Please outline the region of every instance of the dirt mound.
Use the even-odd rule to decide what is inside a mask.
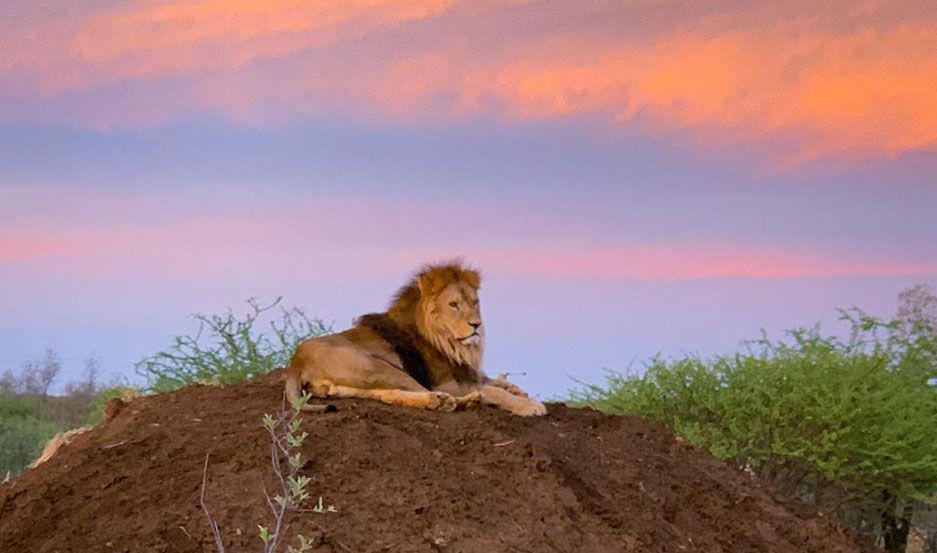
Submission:
[[[758,481],[675,439],[666,429],[632,417],[618,417],[551,404],[546,418],[523,419],[487,408],[448,414],[414,411],[363,401],[337,401],[338,412],[305,415],[311,494],[336,507],[338,513],[295,515],[291,530],[316,539],[318,552],[469,552],[774,551],[853,552],[861,550],[835,524],[822,519],[800,518],[771,499]],[[282,389],[280,374],[259,381],[222,388],[196,385],[173,393],[137,399],[114,412],[100,427],[76,437],[48,462],[0,487],[0,552],[137,552],[148,551],[197,552],[214,550],[198,500],[205,452],[211,452],[207,498],[232,552],[261,550],[256,524],[270,522],[262,487],[274,488],[268,460],[268,438],[261,424],[262,414],[279,408]]]

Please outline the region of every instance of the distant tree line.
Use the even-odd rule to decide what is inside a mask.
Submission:
[[[64,384],[64,393],[52,396],[50,392],[61,371],[61,361],[54,351],[47,349],[40,359],[26,362],[18,373],[7,369],[0,377],[0,480],[8,474],[17,474],[38,456],[46,442],[58,432],[80,426],[88,421],[96,396],[103,390],[99,380],[100,364],[97,358],[93,356],[86,359],[83,378]]]

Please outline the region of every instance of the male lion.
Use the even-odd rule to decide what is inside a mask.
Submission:
[[[481,369],[484,335],[478,297],[480,274],[456,262],[426,266],[398,291],[386,312],[361,316],[352,328],[340,333],[306,340],[299,345],[289,365],[286,381],[287,397],[293,402],[305,389],[315,397],[359,398],[376,399],[386,403],[431,410],[449,411],[478,403],[495,406],[521,416],[543,415],[547,412],[543,404],[528,398],[522,390],[501,377],[494,379],[488,378]]]

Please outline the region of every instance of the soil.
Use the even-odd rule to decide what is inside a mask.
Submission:
[[[292,517],[290,531],[312,538],[315,552],[750,552],[858,552],[862,549],[833,521],[795,513],[773,500],[765,484],[675,438],[666,428],[642,420],[549,404],[546,417],[526,419],[488,408],[451,413],[422,412],[365,401],[334,401],[335,412],[304,414],[303,429],[309,433],[303,448],[312,496],[338,512],[299,512]],[[263,488],[274,489],[268,437],[261,424],[262,414],[279,410],[282,398],[282,374],[274,373],[260,380],[226,387],[192,386],[170,393],[111,404],[108,420],[64,446],[51,460],[0,486],[0,552],[201,552],[216,551],[198,501],[206,454],[210,454],[205,500],[220,526],[228,553],[262,550],[256,525],[271,523]]]

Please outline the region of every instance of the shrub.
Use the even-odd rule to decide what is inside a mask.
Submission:
[[[0,477],[7,473],[16,474],[26,468],[41,452],[47,441],[58,432],[71,429],[81,425],[88,416],[91,399],[98,387],[96,378],[97,362],[93,356],[86,362],[86,374],[83,380],[65,384],[66,394],[61,396],[48,395],[48,391],[60,369],[57,355],[48,349],[41,361],[27,362],[18,375],[8,370],[0,379]]]
[[[787,341],[772,342],[765,336],[749,344],[746,352],[706,359],[693,356],[676,360],[653,359],[642,376],[610,374],[604,386],[589,385],[572,393],[574,401],[608,412],[633,414],[668,424],[678,435],[724,459],[731,459],[776,483],[781,492],[796,495],[828,513],[839,513],[859,533],[879,537],[890,550],[906,531],[914,501],[932,501],[937,487],[937,364],[937,334],[933,327],[917,326],[912,333],[901,320],[883,321],[855,309],[841,312],[852,330],[847,340],[823,335],[818,327],[791,331]]]
[[[0,478],[9,473],[16,474],[20,472],[40,454],[45,444],[59,429],[53,422],[34,417],[34,408],[30,403],[33,398],[23,398],[7,395],[0,395]]]
[[[207,315],[199,314],[192,315],[198,325],[195,333],[175,336],[170,347],[137,363],[137,372],[147,379],[147,391],[159,393],[197,382],[226,384],[250,379],[286,365],[296,346],[303,339],[328,333],[331,329],[319,319],[312,319],[297,307],[283,308],[280,297],[265,306],[254,299],[248,300],[249,311],[241,318],[229,310],[222,314]]]

